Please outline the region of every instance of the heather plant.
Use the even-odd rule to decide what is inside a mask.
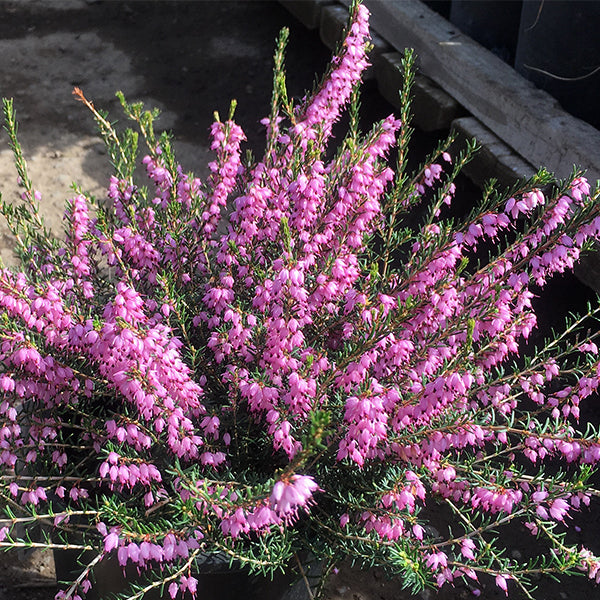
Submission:
[[[206,557],[219,556],[252,573],[271,574],[314,556],[326,573],[343,559],[383,567],[413,591],[468,579],[474,588],[488,576],[504,591],[518,587],[528,597],[537,576],[581,573],[600,578],[600,559],[567,536],[567,521],[596,495],[590,480],[600,457],[598,428],[579,421],[580,402],[596,395],[600,374],[595,305],[536,347],[528,341],[537,324],[532,301],[553,275],[571,269],[582,251],[600,236],[600,202],[581,173],[559,182],[544,170],[509,191],[490,183],[477,206],[463,219],[451,216],[456,178],[475,147],[450,155],[450,137],[413,173],[407,168],[412,54],[405,54],[402,114],[384,119],[365,134],[358,130],[358,86],[368,62],[368,10],[355,4],[344,41],[320,84],[299,103],[287,96],[283,64],[286,30],[278,40],[264,155],[259,161],[242,154],[243,132],[233,119],[217,119],[210,131],[215,158],[205,181],[183,172],[174,157],[169,136],[154,132],[155,113],[119,97],[136,130],[119,131],[76,89],[96,119],[114,167],[106,198],[94,199],[77,189],[65,209],[65,236],[60,240],[44,229],[18,140],[12,101],[4,101],[6,124],[23,190],[23,205],[3,204],[2,211],[15,236],[21,268],[0,270],[0,494],[5,515],[0,533],[2,547],[35,546],[88,550],[79,577],[56,598],[81,598],[92,584],[94,567],[111,556],[140,573],[125,595],[135,599],[158,587],[171,597],[199,593],[195,571]],[[508,551],[506,531],[522,523],[541,549],[520,559]],[[139,134],[147,146],[147,188],[135,183]],[[340,137],[338,119],[348,110],[347,132]],[[41,524],[41,542],[22,532]]]

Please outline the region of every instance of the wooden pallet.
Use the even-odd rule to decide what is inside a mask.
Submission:
[[[515,176],[525,176],[531,172],[531,167],[545,166],[559,177],[569,176],[575,164],[586,170],[591,181],[600,180],[600,132],[588,124],[566,113],[550,95],[538,89],[495,55],[475,42],[442,17],[417,0],[394,2],[387,0],[365,0],[372,14],[371,23],[379,39],[394,52],[399,52],[408,47],[415,48],[419,72],[431,91],[425,92],[435,108],[430,108],[430,123],[422,116],[416,124],[426,129],[447,125],[448,118],[439,116],[443,110],[448,114],[448,104],[459,106],[480,122],[487,134],[488,141],[495,136],[493,144],[502,149],[502,155],[495,158],[503,165],[507,147],[514,155],[506,166],[507,171],[517,168]],[[331,45],[331,31],[340,31],[348,13],[339,10],[340,5],[348,5],[350,0],[341,0],[337,5],[328,0],[281,0],[282,4],[303,22],[310,20],[312,26],[325,33],[327,45]],[[390,77],[389,63],[381,65],[379,59],[374,59],[375,73],[382,93],[388,100],[397,96],[398,78]]]
[[[371,24],[376,42],[370,77],[375,77],[381,94],[396,108],[402,79],[397,69],[403,49],[412,48],[416,51],[418,72],[415,84],[415,124],[426,131],[454,128],[461,138],[476,138],[481,149],[465,174],[480,186],[492,176],[503,185],[510,185],[518,179],[530,177],[538,167],[544,166],[561,178],[569,176],[575,166],[583,168],[592,184],[600,179],[600,131],[565,112],[555,99],[529,82],[502,60],[461,32],[458,28],[417,0],[364,0],[372,14]],[[319,30],[322,39],[330,48],[335,45],[347,20],[349,0],[279,0],[283,5],[308,27]],[[587,257],[575,270],[579,279],[600,293],[600,256],[596,253]]]

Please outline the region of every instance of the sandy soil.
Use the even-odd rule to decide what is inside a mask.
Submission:
[[[267,114],[271,85],[271,61],[276,35],[284,24],[292,29],[288,59],[288,83],[294,96],[311,87],[313,75],[322,71],[330,56],[314,32],[305,31],[277,2],[137,2],[82,0],[0,0],[0,95],[14,98],[20,127],[19,132],[34,185],[42,194],[41,209],[51,229],[61,231],[63,206],[73,183],[102,199],[111,168],[89,112],[70,95],[76,85],[99,107],[109,110],[112,119],[123,119],[114,92],[121,89],[129,100],[139,100],[162,109],[160,127],[174,130],[175,146],[184,168],[203,176],[208,161],[207,134],[214,109],[226,115],[231,97],[239,101],[236,118],[247,134],[250,147],[259,148],[263,130],[258,121]],[[50,554],[15,552],[5,555],[0,566],[0,600],[50,600],[55,592],[52,560]],[[404,600],[410,598],[397,581],[386,579],[379,570],[359,571],[343,566],[327,586],[329,600]],[[19,190],[6,135],[0,142],[0,191],[4,200],[19,202]],[[570,600],[599,593],[582,579],[563,586],[545,582],[538,596],[544,600]],[[475,597],[471,587],[461,584],[443,591],[440,600],[462,600]],[[0,255],[5,263],[12,264],[12,240],[4,224],[0,224]],[[366,103],[368,119],[390,113],[389,107],[371,92]],[[505,597],[492,583],[485,583],[480,598],[487,600]],[[586,522],[593,538],[599,530],[597,514]],[[420,594],[423,600],[433,599],[432,591]],[[432,140],[422,136],[421,141],[428,145]]]
[[[271,83],[271,59],[278,30],[286,24],[293,26],[293,45],[311,51],[294,53],[291,85],[299,91],[312,85],[312,74],[322,69],[329,55],[321,45],[307,42],[311,36],[278,3],[252,2],[101,2],[78,0],[5,0],[0,2],[0,94],[14,99],[20,126],[19,135],[36,189],[42,191],[41,209],[51,227],[60,232],[64,202],[73,183],[102,198],[111,168],[89,112],[70,94],[76,85],[98,106],[109,111],[112,119],[124,119],[114,92],[121,89],[129,100],[160,108],[162,112],[158,126],[175,132],[177,152],[184,167],[202,176],[208,161],[207,132],[215,110],[226,116],[231,98],[238,99],[237,121],[243,126],[251,147],[257,147],[263,130],[258,121],[268,113]],[[4,200],[19,200],[19,190],[8,144],[0,145],[0,187]],[[4,228],[0,229],[0,256],[9,263],[12,241]]]

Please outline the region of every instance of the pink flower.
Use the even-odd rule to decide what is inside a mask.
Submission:
[[[559,498],[554,500],[550,503],[550,507],[549,512],[552,518],[559,521],[563,521],[565,516],[567,515],[570,508],[569,504],[565,499]]]
[[[107,535],[104,539],[104,550],[107,554],[111,552],[119,546],[119,535],[114,531]]]
[[[475,547],[475,543],[470,539],[464,539],[461,543],[461,552],[464,557],[470,560],[476,560],[476,557],[474,553]]]
[[[447,567],[447,555],[442,552],[428,554],[426,561],[426,565],[433,571],[440,570],[438,569]]]
[[[312,500],[313,492],[320,489],[312,477],[304,475],[293,475],[288,481],[278,481],[273,488],[270,498],[270,503],[273,508],[280,516],[285,517],[295,514],[299,508],[307,508]]]
[[[127,564],[129,557],[128,549],[126,545],[122,545],[118,547],[118,549],[117,556],[119,564],[123,567]]]
[[[420,525],[419,524],[415,524],[412,528],[413,535],[414,535],[416,539],[421,540],[423,540],[425,532],[424,528]]]
[[[510,578],[510,576],[504,574],[498,574],[495,579],[495,582],[498,587],[504,591],[507,596],[508,596],[507,582],[507,578]]]

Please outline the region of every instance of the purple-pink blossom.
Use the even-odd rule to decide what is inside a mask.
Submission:
[[[267,550],[276,549],[283,565],[303,540],[330,557],[359,543],[366,560],[395,562],[393,568],[419,568],[438,586],[477,576],[480,560],[504,593],[518,565],[494,558],[488,543],[492,526],[520,520],[533,535],[546,536],[552,568],[575,555],[553,533],[592,501],[576,470],[600,462],[600,442],[580,426],[583,402],[597,395],[600,379],[597,334],[576,323],[571,332],[529,352],[537,340],[536,299],[553,276],[571,270],[587,247],[600,240],[600,206],[586,179],[579,175],[553,189],[542,176],[506,195],[492,190],[468,218],[451,220],[460,188],[453,169],[463,159],[444,143],[411,174],[405,154],[408,124],[389,114],[365,134],[341,131],[336,153],[333,131],[367,67],[368,9],[355,6],[347,35],[321,84],[297,104],[276,94],[267,126],[268,149],[261,160],[243,160],[245,134],[232,117],[209,128],[213,156],[205,182],[184,171],[173,158],[168,138],[149,136],[145,187],[125,174],[109,179],[106,204],[78,193],[66,206],[64,239],[29,248],[32,257],[23,269],[0,268],[0,460],[7,498],[34,520],[47,512],[58,529],[77,528],[82,521],[100,556],[115,552],[119,564],[156,578],[169,574],[168,596],[203,593],[192,573],[197,554],[225,550],[240,560],[260,561]],[[425,519],[438,502],[458,513],[449,530],[436,534]],[[578,549],[578,567],[597,580],[600,561],[590,552]],[[569,465],[560,481],[543,469],[550,460]],[[9,541],[14,532],[4,527],[0,539]],[[86,591],[88,579],[72,592]]]

